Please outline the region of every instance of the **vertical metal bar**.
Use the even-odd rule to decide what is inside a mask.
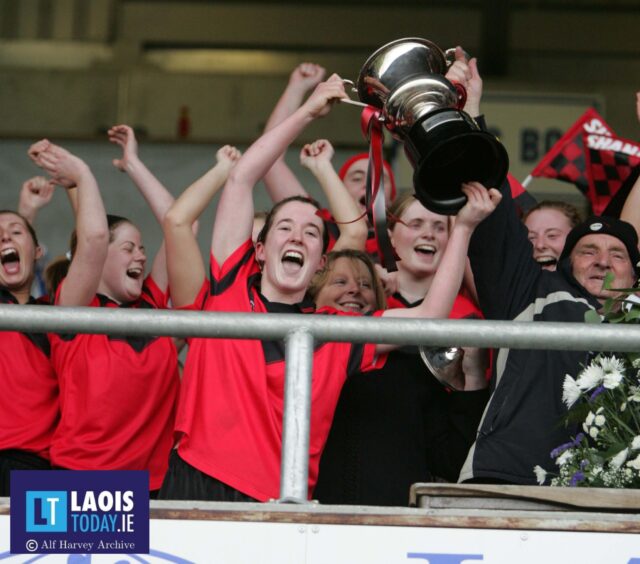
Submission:
[[[313,335],[307,330],[298,330],[288,334],[285,340],[285,394],[284,401],[280,492],[280,502],[306,503],[308,496],[308,480],[311,401],[312,365],[314,341]]]

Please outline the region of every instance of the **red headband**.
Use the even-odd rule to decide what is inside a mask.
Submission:
[[[361,153],[355,155],[351,157],[343,164],[338,173],[339,177],[344,180],[348,170],[354,162],[361,160],[369,160],[369,153]],[[390,200],[394,200],[396,196],[396,188],[394,176],[392,169],[389,163],[384,159],[383,165],[389,176],[391,185],[390,196]]]

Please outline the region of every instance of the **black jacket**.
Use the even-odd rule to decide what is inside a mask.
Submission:
[[[562,401],[563,382],[566,374],[576,376],[589,359],[589,352],[543,350],[501,349],[495,358],[492,379],[493,392],[482,419],[476,439],[460,474],[460,481],[474,479],[504,481],[517,484],[536,484],[534,466],[539,465],[548,470],[557,471],[550,456],[551,450],[568,440],[575,430],[565,426],[562,421],[566,409]],[[561,262],[556,272],[543,271],[534,260],[526,229],[516,214],[509,188],[506,184],[502,189],[503,199],[494,212],[478,226],[471,240],[469,255],[482,310],[486,318],[496,320],[584,322],[585,311],[599,308],[599,303],[573,278],[568,261]]]

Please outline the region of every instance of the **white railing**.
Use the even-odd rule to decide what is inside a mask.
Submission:
[[[313,341],[339,342],[343,341],[438,346],[468,346],[563,350],[640,351],[640,325],[624,325],[464,320],[445,320],[355,317],[351,316],[233,313],[156,310],[139,310],[0,305],[0,329],[28,332],[101,333],[112,335],[194,337],[285,340],[286,381],[283,426],[283,450],[281,473],[280,502],[307,502],[307,488]]]

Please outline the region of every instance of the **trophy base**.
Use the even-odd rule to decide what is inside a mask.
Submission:
[[[436,213],[447,215],[454,215],[466,204],[466,197],[460,189],[463,182],[476,181],[488,188],[501,186],[506,178],[508,170],[508,155],[503,145],[491,134],[481,130],[474,120],[465,112],[448,108],[430,113],[412,127],[405,141],[405,151],[414,168],[413,180],[416,198],[428,209]]]

